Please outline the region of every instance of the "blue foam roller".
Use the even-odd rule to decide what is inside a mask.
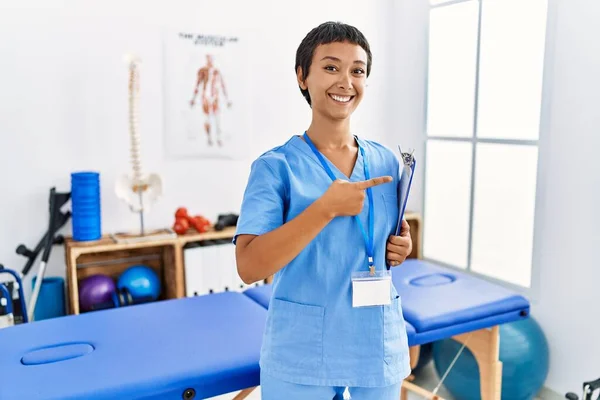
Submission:
[[[98,172],[90,171],[80,171],[71,174],[71,191],[72,213],[72,235],[74,240],[79,241],[88,241],[100,239],[102,235],[100,197],[100,181]]]
[[[81,171],[79,172],[75,172],[71,173],[71,179],[74,181],[84,181],[84,182],[92,180],[92,181],[97,180],[99,180],[99,173],[94,171]]]
[[[99,240],[101,237],[101,233],[97,232],[87,233],[82,233],[74,232],[73,237],[74,240],[79,241],[90,241]]]

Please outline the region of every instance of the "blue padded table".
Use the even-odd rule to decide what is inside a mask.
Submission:
[[[227,292],[203,296],[170,300],[73,315],[0,329],[0,399],[199,399],[256,387],[260,384],[259,355],[266,318],[266,309],[241,293]]]
[[[408,339],[411,350],[411,365],[415,366],[418,361],[418,351],[419,345],[447,338],[451,338],[461,343],[470,350],[478,363],[480,375],[480,392],[482,400],[501,400],[502,364],[499,359],[499,325],[523,319],[529,317],[530,304],[524,297],[504,287],[466,273],[450,269],[434,263],[416,259],[407,259],[401,266],[392,269],[392,281],[401,297],[404,317],[415,329],[415,334]],[[423,389],[417,387],[408,380],[403,383],[403,398],[407,398],[406,390],[410,390],[423,394]]]
[[[462,333],[474,331],[525,318],[529,315],[529,302],[522,296],[506,288],[468,274],[448,269],[433,263],[416,259],[407,259],[400,268],[392,268],[392,277],[394,285],[401,296],[404,318],[415,328],[416,333],[409,345],[419,345],[450,337]]]
[[[244,291],[243,293],[250,298],[266,309],[268,309],[270,301],[272,294],[272,284],[265,284],[260,286],[251,288]]]

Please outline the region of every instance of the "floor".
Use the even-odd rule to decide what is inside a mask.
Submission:
[[[424,367],[414,382],[414,383],[423,388],[432,392],[439,382],[439,378],[431,361],[427,366]],[[437,393],[438,395],[445,400],[458,400],[450,395],[445,389],[443,385],[441,385]],[[555,400],[561,398],[554,394],[547,393],[549,394],[543,396],[540,394],[532,400]],[[246,400],[261,400],[260,387],[252,392],[250,396],[246,397]],[[232,393],[230,394],[210,398],[205,400],[232,400],[237,393]],[[410,392],[408,398],[410,400],[422,400],[425,398],[414,393]]]
[[[439,381],[439,380],[432,363],[429,363],[422,371],[414,383],[426,389],[431,391],[435,388]],[[261,400],[260,387],[255,389],[250,396],[246,397],[246,400]],[[230,394],[213,397],[206,400],[232,400],[237,393],[232,393]],[[446,400],[457,400],[450,396],[448,392],[444,390],[443,386],[439,389],[437,394]],[[414,393],[409,393],[409,400],[421,400],[424,398]]]

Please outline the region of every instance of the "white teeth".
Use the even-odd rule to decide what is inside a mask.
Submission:
[[[352,96],[340,96],[331,94],[330,96],[335,100],[339,102],[346,102],[350,101],[350,100]]]

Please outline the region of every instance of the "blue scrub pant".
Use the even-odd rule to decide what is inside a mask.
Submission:
[[[323,400],[342,400],[345,387],[335,387],[304,385],[292,383],[280,380],[263,373],[261,373],[260,387],[262,400]],[[401,382],[395,385],[384,387],[367,388],[359,387],[350,387],[349,392],[352,400],[396,400],[400,398]]]

